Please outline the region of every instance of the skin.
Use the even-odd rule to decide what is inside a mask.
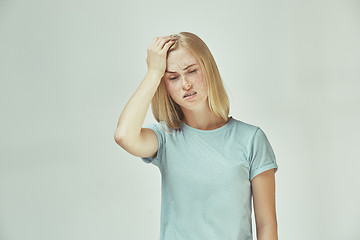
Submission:
[[[266,171],[259,174],[252,179],[251,183],[253,195],[254,211],[256,224],[257,240],[278,240],[277,225],[276,213],[275,196],[275,177],[274,168]]]
[[[184,114],[184,122],[188,125],[195,128],[203,130],[209,130],[218,128],[229,122],[230,117],[227,122],[211,113],[208,103],[208,87],[204,75],[196,58],[184,48],[181,47],[168,53],[166,62],[167,66],[164,76],[165,85],[168,92],[172,98],[181,108]],[[198,92],[193,99],[189,100],[183,98],[185,93],[192,90]],[[185,70],[183,69],[192,64],[197,64]],[[189,83],[191,87],[187,87]]]

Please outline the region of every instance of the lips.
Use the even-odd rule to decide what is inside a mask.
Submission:
[[[197,93],[194,91],[188,91],[188,92],[184,94],[183,98],[185,98],[188,94]]]

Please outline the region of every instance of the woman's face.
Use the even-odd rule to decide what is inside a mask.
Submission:
[[[205,78],[201,69],[199,63],[196,58],[192,55],[185,49],[185,48],[181,47],[168,53],[167,58],[167,68],[163,77],[165,82],[166,88],[168,92],[174,101],[182,107],[191,110],[195,110],[200,108],[204,106],[204,104],[208,104],[207,100],[208,96],[208,87]],[[195,95],[189,98],[184,98],[184,95],[190,91],[194,91],[197,93]]]

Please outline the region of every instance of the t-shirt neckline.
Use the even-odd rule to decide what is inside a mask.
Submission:
[[[224,125],[218,128],[210,130],[203,130],[195,128],[192,127],[183,122],[182,123],[182,128],[192,132],[202,133],[205,134],[209,134],[217,132],[223,131],[228,128],[229,128],[231,124],[232,124],[234,120],[232,116],[230,116],[230,120]]]

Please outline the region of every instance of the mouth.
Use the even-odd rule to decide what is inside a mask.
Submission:
[[[183,98],[186,99],[191,99],[195,97],[197,93],[198,92],[193,91],[193,92],[186,94],[185,94]]]

